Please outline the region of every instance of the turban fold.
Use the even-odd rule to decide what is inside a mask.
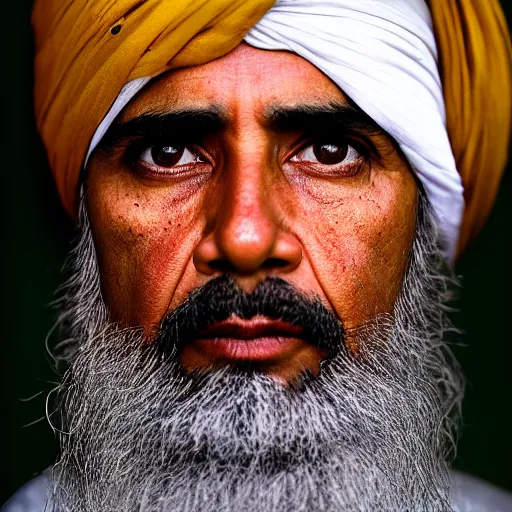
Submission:
[[[511,47],[509,32],[506,21],[498,0],[429,0],[440,56],[440,65],[447,115],[447,126],[452,148],[464,188],[465,210],[459,241],[459,253],[461,253],[482,227],[491,211],[508,158],[512,104]]]
[[[36,47],[35,70],[35,105],[36,121],[44,143],[60,197],[66,209],[74,215],[77,210],[77,183],[87,150],[94,133],[123,87],[135,78],[156,75],[177,67],[202,64],[228,53],[238,45],[247,31],[270,9],[275,0],[35,0],[32,16]]]
[[[425,0],[279,0],[237,0],[36,0],[33,15],[37,51],[35,103],[37,120],[61,197],[67,210],[75,213],[78,178],[93,137],[99,138],[98,126],[106,127],[123,103],[120,97],[127,101],[148,79],[173,68],[205,63],[228,52],[244,40],[262,48],[291,50],[311,61],[338,84],[353,100],[397,140],[425,188],[448,244],[447,257],[453,261],[460,233],[460,250],[481,226],[492,207],[507,156],[511,109],[510,39],[498,0],[430,0],[428,10]],[[392,103],[406,89],[408,96],[403,103],[408,107],[416,101],[417,118],[413,110]],[[380,79],[363,65],[373,63],[380,71]],[[444,100],[436,62],[437,50],[444,91]],[[463,208],[462,185],[466,201],[466,212],[461,226]],[[334,51],[325,50],[335,40]],[[430,15],[438,46],[433,39]],[[363,63],[354,63],[358,53]],[[448,136],[444,127],[445,107]],[[386,81],[386,64],[390,72]]]

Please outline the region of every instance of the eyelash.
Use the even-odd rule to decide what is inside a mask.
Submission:
[[[155,176],[160,178],[172,174],[164,171],[157,171],[153,169],[149,169],[148,165],[140,162],[141,158],[145,151],[159,145],[165,146],[160,140],[148,137],[144,137],[127,144],[123,158],[124,165],[141,174],[148,177]],[[205,151],[199,151],[199,144],[182,144],[177,137],[175,145],[179,147],[183,147],[188,150],[206,161],[201,165],[208,165],[211,159]],[[186,174],[186,171],[196,164],[187,164],[182,166],[182,174]],[[180,173],[174,172],[172,176],[177,177]],[[171,135],[168,139],[172,139]]]
[[[316,135],[312,138],[305,136],[298,141],[300,145],[298,149],[294,149],[292,155],[286,159],[287,161],[315,144],[326,141],[337,142],[341,145],[346,145],[353,148],[360,156],[357,160],[344,164],[338,164],[345,168],[343,172],[337,174],[344,177],[349,177],[357,175],[365,163],[369,163],[380,160],[380,155],[374,144],[370,139],[359,134],[351,134],[346,133],[338,135],[338,140],[328,134]],[[309,163],[305,162],[300,165],[308,168],[313,174],[324,175],[328,174],[315,172],[315,168],[322,166],[333,168],[337,164],[331,165],[316,163]]]
[[[310,137],[302,136],[296,144],[301,144],[286,159],[285,163],[289,163],[291,159],[305,150],[309,147],[324,141],[329,141],[350,146],[356,150],[360,156],[357,160],[344,164],[340,164],[344,170],[338,176],[352,177],[358,174],[365,163],[369,163],[380,159],[379,153],[371,140],[358,134],[356,135],[340,134],[338,141],[331,136],[317,135]],[[140,160],[145,151],[160,144],[160,142],[145,137],[127,144],[124,157],[125,164],[144,175],[161,177],[172,174],[174,178],[185,173],[197,164],[184,164],[180,166],[182,173],[176,172],[157,171],[153,169],[149,169],[147,164],[143,164]],[[198,165],[208,165],[213,166],[210,155],[197,144],[182,144],[178,143],[173,144],[187,149],[206,161]],[[307,168],[309,172],[319,175],[325,175],[329,173],[321,173],[317,170],[321,165],[332,169],[336,164],[332,165],[317,163],[297,162],[297,165]]]

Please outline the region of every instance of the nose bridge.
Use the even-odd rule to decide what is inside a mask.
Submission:
[[[214,207],[210,209],[206,206],[208,213],[207,232],[194,251],[194,264],[199,272],[209,274],[220,272],[228,272],[258,279],[271,272],[291,272],[298,266],[302,258],[302,249],[299,240],[285,228],[276,196],[278,175],[274,173],[267,138],[255,136],[253,131],[252,137],[233,137],[234,141],[221,170],[217,184],[219,195],[216,199]]]
[[[264,220],[270,221],[271,216],[268,189],[268,173],[265,168],[265,164],[258,152],[254,150],[244,156],[233,161],[225,173],[224,202],[219,221],[223,224],[230,224],[234,227],[236,232],[240,231],[241,225],[250,230],[257,230],[257,224]]]
[[[240,156],[232,160],[224,175],[223,200],[215,226],[215,239],[222,253],[227,257],[240,263],[244,260],[244,256],[259,263],[270,257],[275,244],[278,228],[276,214],[272,209],[270,198],[269,175],[263,155],[264,151],[256,149],[254,145],[246,151],[242,149],[237,152]]]

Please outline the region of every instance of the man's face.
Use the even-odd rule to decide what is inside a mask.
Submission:
[[[61,446],[55,500],[70,512],[121,510],[214,512],[231,510],[255,512],[313,510],[450,510],[448,461],[462,390],[460,376],[441,340],[448,324],[443,306],[449,281],[430,204],[417,189],[412,173],[389,137],[350,103],[334,84],[312,65],[289,53],[260,51],[242,45],[228,56],[203,66],[175,71],[155,81],[128,105],[106,135],[87,168],[84,198],[80,211],[80,239],[69,260],[73,274],[64,289],[61,322],[69,339],[60,346],[71,365],[56,396]]]
[[[261,51],[243,44],[227,56],[205,65],[174,71],[153,82],[127,106],[102,145],[94,154],[87,169],[87,206],[99,261],[103,295],[112,319],[128,326],[142,326],[149,336],[165,315],[184,302],[190,292],[217,276],[228,273],[244,291],[251,292],[266,276],[280,277],[306,293],[314,293],[343,324],[347,334],[379,313],[391,312],[402,284],[412,244],[416,217],[417,188],[410,169],[390,138],[352,105],[334,83],[307,61],[290,53]],[[232,339],[223,347],[214,348],[199,339],[184,346],[180,364],[188,370],[248,361],[276,379],[288,381],[305,369],[317,374],[324,353],[288,329],[284,342],[275,325],[268,331],[265,343],[250,338],[250,322],[230,319],[238,325],[233,338],[249,332],[243,346]],[[353,353],[358,349],[348,334],[346,342]],[[260,329],[267,319],[255,319]]]

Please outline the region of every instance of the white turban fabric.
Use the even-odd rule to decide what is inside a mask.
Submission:
[[[445,242],[445,255],[450,264],[455,260],[464,208],[463,189],[452,152],[446,128],[443,92],[437,64],[437,52],[430,13],[424,0],[278,0],[275,4],[244,38],[247,43],[260,49],[291,51],[309,61],[324,73],[355,103],[396,140],[422,185],[437,217],[438,225]],[[151,76],[134,80],[125,86],[93,137],[87,158],[98,144],[114,120],[128,102],[150,81]]]

